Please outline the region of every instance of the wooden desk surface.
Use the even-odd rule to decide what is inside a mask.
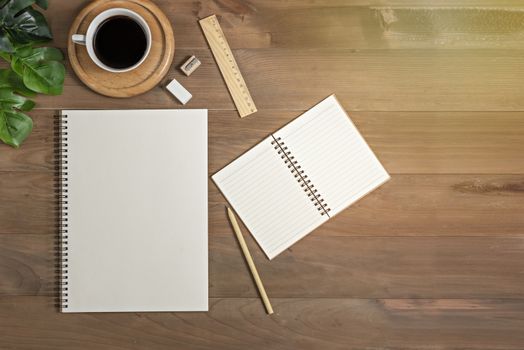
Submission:
[[[392,176],[391,181],[307,237],[270,263],[250,238],[246,237],[277,314],[267,317],[227,219],[223,199],[211,182],[209,195],[210,231],[210,313],[59,314],[54,306],[56,214],[53,187],[53,113],[62,108],[180,108],[160,87],[132,100],[106,98],[89,91],[68,69],[63,96],[38,98],[34,132],[19,151],[0,145],[0,349],[524,349],[524,4],[506,0],[419,1],[411,0],[327,0],[323,1],[235,0],[156,0],[174,24],[177,45],[173,67],[166,80],[176,77],[195,95],[187,108],[209,108],[209,171],[210,175],[268,134],[330,94],[335,93]],[[217,14],[260,112],[240,120],[196,20],[213,13]],[[53,0],[46,14],[55,35],[55,45],[65,49],[67,28],[86,0]],[[202,61],[202,66],[188,79],[175,69],[192,53]]]

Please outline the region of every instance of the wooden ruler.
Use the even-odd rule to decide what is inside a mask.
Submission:
[[[246,85],[243,77],[240,71],[227,41],[224,35],[217,18],[214,14],[199,21],[201,27],[224,79],[230,93],[237,108],[240,117],[245,117],[256,112],[257,109]]]

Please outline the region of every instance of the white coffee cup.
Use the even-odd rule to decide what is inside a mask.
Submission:
[[[141,65],[147,57],[151,48],[151,31],[146,21],[138,14],[132,10],[121,8],[115,8],[104,11],[95,17],[89,25],[85,35],[79,34],[72,34],[72,41],[77,44],[85,45],[89,56],[97,66],[105,70],[111,72],[118,73],[131,71]],[[138,24],[139,24],[145,34],[147,46],[143,56],[138,62],[131,66],[120,69],[119,68],[110,67],[102,62],[97,56],[95,51],[94,44],[95,36],[100,26],[107,20],[116,16],[126,16],[133,20]]]

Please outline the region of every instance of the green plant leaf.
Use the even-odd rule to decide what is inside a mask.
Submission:
[[[35,43],[48,41],[52,39],[52,35],[44,16],[39,12],[30,7],[19,14],[10,21],[8,26],[5,29],[9,34],[12,40],[21,44],[30,43]]]
[[[16,73],[21,77],[23,76],[23,67],[24,69],[23,63],[19,57],[20,56],[27,55],[26,51],[31,52],[32,52],[32,48],[30,47],[23,47],[19,48],[16,48],[14,52],[10,55],[7,58],[5,54],[3,56],[6,61],[10,62],[12,70]]]
[[[20,49],[16,51],[16,56],[20,57],[25,62],[28,64],[35,64],[39,63],[43,61],[51,60],[60,61],[64,59],[62,52],[59,49],[51,47],[41,47],[35,48],[25,47]]]
[[[32,119],[21,111],[29,111],[35,106],[34,102],[20,95],[14,93],[13,88],[9,84],[9,79],[5,79],[10,75],[8,70],[2,70],[0,73],[0,84],[3,84],[0,88],[0,139],[7,144],[18,148],[31,132],[33,125]]]
[[[34,107],[35,102],[17,93],[20,91],[26,92],[27,88],[23,84],[20,77],[15,73],[9,69],[0,69],[0,139],[5,143],[14,147],[19,147],[31,132],[33,125],[32,119],[22,112],[29,111]]]
[[[37,65],[39,66],[26,66],[24,70],[23,81],[26,86],[33,91],[50,95],[58,95],[62,93],[65,73],[65,68],[60,62],[54,61],[50,61]]]
[[[36,2],[37,6],[38,6],[43,9],[44,9],[44,10],[48,8],[48,1],[46,0],[36,0]]]
[[[62,92],[65,73],[65,69],[62,63],[63,56],[60,50],[54,48],[44,47],[34,48],[33,44],[44,42],[53,38],[45,17],[32,6],[35,5],[46,10],[48,6],[48,0],[0,0],[0,57],[10,63],[11,69],[0,69],[0,140],[14,147],[19,147],[29,135],[33,126],[31,118],[24,113],[34,108],[35,102],[27,98],[35,96],[37,92],[54,95]]]
[[[11,61],[11,68],[15,73],[21,77],[23,77],[24,66],[22,60],[15,56],[14,56]]]
[[[9,77],[11,73],[11,70],[7,69],[0,69],[0,88],[8,88],[13,87],[11,86]]]
[[[20,95],[15,94],[11,88],[0,88],[0,104],[2,109],[15,108],[21,111],[30,111],[34,107],[35,103],[31,100],[27,99],[27,98]]]
[[[9,69],[0,69],[0,88],[9,88],[13,89],[16,93],[21,94],[28,97],[33,97],[37,94],[25,86],[21,77]]]
[[[0,51],[6,52],[10,52],[9,53],[14,51],[14,46],[11,41],[7,33],[4,29],[0,27]]]
[[[22,45],[30,43],[36,43],[48,41],[53,38],[46,20],[43,15],[32,7],[36,0],[9,0],[4,6],[0,8],[0,27],[7,37],[4,41],[9,40],[12,45],[10,46]],[[47,1],[40,1],[36,4],[43,8],[47,5]]]
[[[0,108],[0,139],[7,144],[17,148],[21,145],[31,132],[33,127],[33,122],[31,118],[23,113],[15,110]]]
[[[9,19],[11,19],[19,12],[35,3],[35,0],[9,0],[3,2],[4,4],[0,10],[0,19],[4,20],[5,21]]]
[[[11,64],[13,71],[22,76],[24,85],[28,88],[36,92],[52,95],[57,95],[62,93],[65,74],[65,68],[60,61],[63,60],[63,55],[59,49],[48,47],[31,48],[25,47],[13,53]]]

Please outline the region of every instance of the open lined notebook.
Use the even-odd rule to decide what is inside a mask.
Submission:
[[[371,150],[333,94],[287,125],[265,139],[250,150],[214,175],[213,179],[268,257],[272,259],[294,243],[368,193],[387,181],[390,177]]]
[[[60,157],[61,267],[61,312],[74,312],[204,311],[208,309],[208,261],[207,232],[208,216],[207,193],[208,176],[207,165],[207,110],[63,110],[60,119]]]

